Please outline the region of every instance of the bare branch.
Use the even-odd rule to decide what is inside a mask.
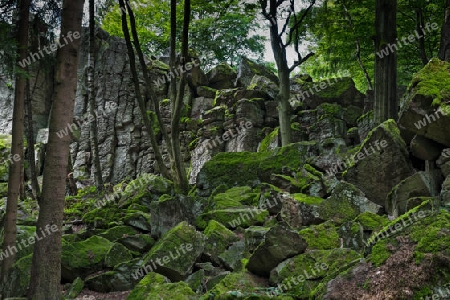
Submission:
[[[300,19],[294,24],[289,33],[289,38],[287,42],[287,45],[290,45],[292,41],[292,37],[294,32],[298,29],[303,22],[306,17],[316,2],[316,0],[312,0],[310,4],[306,10],[303,13]]]
[[[292,72],[295,68],[299,66],[305,62],[310,58],[316,54],[312,52],[308,54],[303,58],[302,59],[299,53],[299,60],[294,62],[294,64],[289,68],[289,72]]]

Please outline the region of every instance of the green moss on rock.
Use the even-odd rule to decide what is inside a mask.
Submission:
[[[236,207],[241,207],[247,205],[253,206],[257,205],[259,198],[259,193],[253,192],[252,188],[248,186],[243,186],[241,187],[237,187],[229,189],[226,192],[217,194],[213,199],[213,205],[215,209],[222,209]]]
[[[123,225],[121,226],[116,226],[109,229],[99,234],[99,236],[107,239],[112,242],[114,242],[124,237],[137,234],[139,232],[131,226],[127,226]]]
[[[387,218],[382,216],[380,216],[370,212],[365,212],[361,214],[354,220],[360,223],[363,227],[364,230],[379,230],[389,222]]]
[[[196,226],[201,229],[204,230],[210,220],[214,220],[221,223],[228,228],[235,228],[239,226],[244,227],[248,227],[254,225],[262,225],[265,221],[269,214],[268,210],[264,210],[255,208],[229,208],[231,209],[214,210],[203,214],[199,216],[196,220]]]
[[[113,267],[121,263],[128,261],[132,259],[132,255],[130,251],[124,246],[122,244],[116,243],[109,249],[109,250],[106,255],[104,265],[107,267]]]
[[[183,280],[191,273],[195,262],[204,250],[206,237],[201,233],[195,230],[195,228],[186,222],[182,222],[164,234],[161,238],[143,259],[145,265],[158,267],[155,271],[166,276],[173,281]],[[158,259],[163,262],[164,262],[162,266],[152,264],[152,261],[157,261]]]
[[[299,234],[306,240],[308,245],[308,249],[325,250],[330,250],[339,247],[340,243],[338,234],[337,229],[333,223],[329,221],[326,222],[319,225],[314,225],[300,231]]]
[[[62,270],[62,278],[66,280],[72,281],[79,277],[84,278],[86,275],[94,273],[102,269],[104,265],[105,258],[110,249],[115,244],[106,239],[98,236],[94,236],[83,241],[72,243],[65,243],[62,247],[62,256],[61,260]]]
[[[194,299],[195,294],[188,285],[184,282],[171,283],[163,276],[159,274],[153,272],[148,274],[139,282],[126,299],[129,300],[148,300],[163,299],[186,300]]]

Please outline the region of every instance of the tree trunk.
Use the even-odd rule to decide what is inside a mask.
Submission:
[[[34,137],[34,133],[32,121],[32,100],[30,88],[29,79],[27,79],[25,104],[27,121],[27,128],[26,132],[27,138],[28,163],[28,167],[30,171],[30,176],[32,191],[33,198],[39,202],[40,194],[40,189],[37,178],[38,175],[36,170],[35,157],[35,151],[34,147],[35,143]]]
[[[375,89],[374,118],[376,125],[388,119],[397,119],[398,109],[398,104],[396,87],[397,77],[396,30],[396,22],[397,0],[376,0],[376,18],[375,25],[376,29],[375,46],[375,50],[377,54],[375,57]],[[389,51],[387,55],[378,55],[381,50]]]
[[[181,112],[183,104],[184,93],[186,84],[186,74],[184,71],[181,75],[177,96],[172,99],[174,104],[172,107],[172,116],[171,125],[172,129],[171,134],[173,159],[172,168],[174,171],[174,183],[176,188],[180,193],[187,194],[188,192],[189,186],[185,169],[183,163],[180,146],[180,124]],[[184,16],[183,25],[182,44],[180,65],[183,65],[187,63],[188,51],[188,40],[190,17],[191,13],[190,0],[184,0]],[[173,18],[171,18],[171,28],[176,28],[176,22],[173,22]],[[172,51],[171,60],[172,58],[173,53],[172,49],[174,49],[176,45],[171,44]],[[171,11],[171,16],[176,15],[176,11]],[[174,36],[170,37],[173,43]],[[171,61],[171,66],[174,66],[174,62]],[[174,34],[174,30],[171,30],[171,34]],[[175,80],[172,85],[175,86]],[[173,3],[177,1],[172,0]]]
[[[444,23],[441,29],[441,41],[440,48],[438,56],[441,60],[450,62],[450,0],[446,0],[446,7],[445,18]]]
[[[4,253],[11,254],[2,261],[0,281],[0,287],[6,279],[11,267],[15,261],[16,253],[13,248],[16,244],[16,237],[17,233],[16,228],[18,199],[22,180],[22,175],[23,145],[24,121],[24,104],[26,80],[23,74],[27,70],[26,66],[21,68],[18,63],[17,67],[21,72],[16,74],[15,91],[15,95],[13,113],[12,138],[10,164],[9,168],[8,189],[5,220],[3,248]],[[22,0],[19,4],[19,21],[17,37],[18,47],[18,58],[17,62],[20,62],[28,56],[28,37],[30,0]],[[0,289],[5,297],[7,291]]]
[[[291,109],[289,101],[290,95],[290,82],[289,78],[290,72],[286,57],[286,49],[282,45],[282,41],[278,33],[278,27],[275,22],[271,24],[270,30],[271,44],[278,70],[279,84],[279,93],[276,100],[278,101],[278,108],[280,131],[282,146],[285,146],[291,143],[291,126],[290,121],[291,113]],[[271,9],[273,4],[274,5],[271,0]]]
[[[95,113],[95,96],[94,83],[95,61],[95,11],[94,0],[89,0],[89,56],[88,63],[89,61],[88,72],[88,96],[90,120],[91,120],[90,127],[90,133],[91,155],[93,161],[94,169],[94,177],[96,186],[99,191],[103,190],[103,182],[102,173],[99,154],[98,139],[98,132],[97,117]]]
[[[426,54],[425,45],[425,40],[424,38],[425,34],[423,30],[424,25],[423,18],[423,13],[421,8],[418,8],[416,12],[416,31],[418,32],[419,36],[418,42],[419,46],[419,53],[422,63],[423,67],[424,66],[428,63],[428,59]]]
[[[36,226],[36,237],[33,256],[28,300],[47,299],[61,299],[61,271],[62,227],[67,170],[69,159],[69,146],[71,142],[70,134],[59,139],[57,132],[73,122],[74,101],[77,83],[78,50],[80,39],[84,0],[63,0],[61,20],[61,34],[60,41],[67,41],[63,48],[58,49],[56,60],[55,86],[52,112],[50,117],[49,136],[44,167],[42,195],[41,199],[39,216]]]

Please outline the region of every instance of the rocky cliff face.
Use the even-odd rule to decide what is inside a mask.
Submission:
[[[149,60],[147,66],[150,71],[167,129],[170,133],[170,103],[167,99],[169,81],[184,71],[188,72],[189,83],[184,101],[186,105],[182,120],[182,152],[186,167],[190,169],[190,183],[194,183],[203,164],[219,152],[257,151],[260,147],[271,148],[278,146],[278,138],[274,130],[278,124],[277,104],[274,100],[277,92],[277,77],[264,67],[244,58],[237,72],[225,64],[220,64],[205,75],[193,56],[192,66],[172,70],[163,62],[168,60],[164,57],[159,60]],[[114,183],[146,173],[158,173],[149,141],[135,97],[125,42],[118,38],[98,29],[95,74],[95,111],[98,118],[98,130],[100,158],[104,181]],[[351,79],[343,78],[325,82],[315,83],[308,79],[298,77],[292,80],[292,104],[295,112],[306,108],[316,108],[326,102],[334,102],[350,107],[344,120],[321,120],[321,124],[310,128],[323,111],[295,117],[295,141],[307,139],[324,139],[339,136],[346,136],[347,129],[356,125],[356,119],[362,112],[364,96],[356,90]],[[72,134],[74,141],[71,146],[71,153],[74,178],[81,181],[92,178],[93,168],[90,145],[86,74],[88,43],[87,34],[82,34],[78,73],[79,77],[73,123],[61,129],[60,134]],[[33,115],[36,131],[45,128],[48,120],[52,84],[51,73],[42,71],[43,67],[36,64],[32,77],[38,79],[33,88]],[[3,123],[2,130],[6,133],[10,132],[11,124],[13,88],[2,91],[0,102]],[[162,137],[158,135],[165,157],[167,153]],[[271,133],[271,140],[261,146],[260,142]],[[44,136],[38,140],[45,141],[45,129],[38,136]]]

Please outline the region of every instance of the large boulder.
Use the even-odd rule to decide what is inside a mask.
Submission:
[[[416,134],[428,138],[448,147],[450,146],[450,135],[447,134],[447,130],[450,126],[450,106],[448,102],[450,91],[450,63],[434,58],[421,70],[415,75],[410,85],[408,95],[400,113],[399,126],[404,136],[411,137]]]
[[[308,196],[304,194],[293,194],[284,198],[282,204],[282,208],[280,214],[280,218],[285,222],[292,228],[299,229],[303,226],[307,226],[315,224],[319,224],[324,221],[320,216],[319,211],[319,207],[323,200],[322,198]]]
[[[238,67],[237,78],[236,86],[248,87],[250,84],[254,76],[257,75],[263,76],[269,79],[278,85],[279,81],[277,76],[271,71],[263,65],[255,63],[255,62],[245,57],[242,57],[241,61]]]
[[[362,108],[364,107],[364,95],[357,90],[353,81],[350,77],[343,77],[339,78],[331,79],[317,82],[306,82],[302,80],[297,80],[297,84],[299,85],[299,93],[295,95],[298,100],[305,103],[306,107],[314,109],[322,103],[336,103],[344,107],[352,105]]]
[[[277,285],[277,289],[281,291],[288,292],[298,299],[307,299],[321,291],[317,288],[322,284],[327,282],[327,275],[342,272],[349,268],[363,256],[354,251],[346,248],[340,249],[326,250],[313,250],[286,260],[277,266],[270,274],[270,284]],[[320,297],[314,297],[314,299],[320,299]]]
[[[382,206],[376,204],[368,200],[363,192],[355,186],[347,182],[342,181],[336,185],[332,192],[332,195],[320,203],[319,208],[319,214],[322,219],[327,220],[333,220],[335,223],[340,224],[352,220],[362,213],[367,212],[378,214],[382,212]]]
[[[401,137],[400,132],[394,120],[388,120],[373,129],[354,155],[346,172],[344,176],[345,180],[353,184],[357,187],[373,202],[378,205],[385,206],[386,197],[393,187],[414,173],[409,159],[409,155],[405,143]]]
[[[198,196],[209,196],[215,187],[225,183],[228,187],[248,185],[254,186],[264,181],[269,182],[272,173],[280,174],[284,171],[290,170],[294,171],[300,168],[305,162],[308,156],[313,156],[317,151],[317,143],[308,141],[292,144],[282,148],[278,148],[271,151],[254,153],[252,152],[228,153],[219,153],[211,160],[204,164],[197,177]]]
[[[83,241],[71,243],[69,242],[64,243],[62,247],[61,268],[61,277],[65,280],[71,282],[78,277],[84,278],[89,275],[101,270],[105,267],[105,259],[110,250],[115,244],[106,239],[98,236],[94,236]]]
[[[432,182],[428,173],[424,172],[418,172],[413,175],[407,178],[394,187],[387,197],[386,208],[388,214],[392,216],[397,217],[405,213],[412,208],[409,199],[416,197],[431,197],[433,189]]]
[[[224,63],[218,65],[209,71],[206,75],[208,79],[209,83],[209,87],[216,89],[226,89],[233,88],[234,86],[237,75],[235,71],[228,65]]]
[[[204,250],[206,238],[203,234],[197,231],[186,222],[182,222],[165,234],[149,252],[145,255],[142,269],[145,273],[152,272],[157,272],[167,277],[173,281],[177,281],[184,280],[192,271],[195,263]]]
[[[286,259],[304,252],[307,248],[307,244],[303,238],[295,231],[284,227],[285,226],[275,226],[266,233],[264,242],[256,249],[250,258],[247,265],[247,269],[253,273],[262,276],[268,277],[272,269],[276,267],[280,263]]]
[[[145,276],[136,286],[131,292],[126,299],[129,300],[144,300],[165,299],[163,298],[171,299],[188,300],[192,298],[195,294],[187,284],[183,282],[174,283],[170,283],[169,279],[159,274],[152,272]]]
[[[168,195],[163,195],[159,200],[151,203],[150,210],[152,216],[151,221],[151,232],[153,237],[159,237],[181,222],[184,221],[193,222],[203,209],[203,205],[201,201],[194,200],[190,197],[181,195],[177,195],[173,197]]]

